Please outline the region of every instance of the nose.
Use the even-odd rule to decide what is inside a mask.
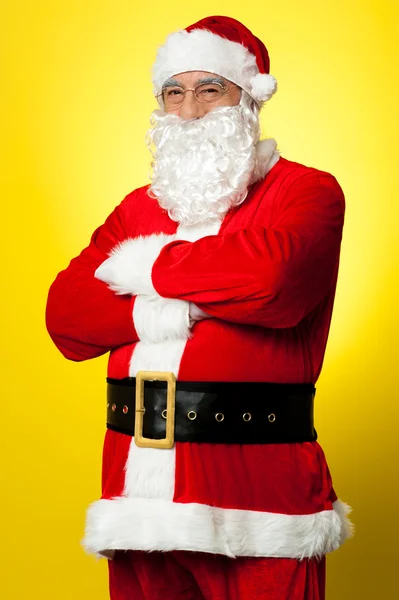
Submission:
[[[180,108],[179,113],[180,117],[186,120],[193,119],[201,117],[204,113],[204,109],[203,104],[197,101],[193,91],[187,90],[184,100]]]

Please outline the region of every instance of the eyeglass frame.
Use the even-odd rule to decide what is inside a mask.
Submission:
[[[178,85],[173,85],[167,86],[161,90],[161,92],[155,96],[159,103],[159,98],[162,97],[164,92],[168,87],[181,89],[183,93],[183,97],[182,101],[178,104],[172,105],[175,107],[180,107],[184,102],[186,96],[186,92],[192,91],[196,100],[202,104],[212,104],[219,101],[228,91],[228,87],[217,81],[212,81],[206,82],[199,83],[193,88],[184,88]],[[195,92],[196,89],[201,86],[205,86],[208,85],[216,85],[220,87],[222,91],[222,95],[220,99],[210,101],[200,100],[197,96]],[[163,106],[165,106],[165,103],[163,99]]]

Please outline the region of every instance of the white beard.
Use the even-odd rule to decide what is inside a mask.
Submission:
[[[259,121],[249,109],[240,105],[231,107],[221,107],[213,110],[200,119],[186,120],[172,114],[167,114],[157,110],[152,115],[152,127],[148,134],[148,145],[154,145],[151,184],[149,193],[158,200],[160,206],[167,211],[171,219],[185,226],[222,219],[230,209],[242,203],[246,198],[248,186],[256,165],[256,147],[259,137]]]

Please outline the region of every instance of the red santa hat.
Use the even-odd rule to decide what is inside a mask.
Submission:
[[[165,80],[179,73],[190,71],[204,71],[217,74],[234,83],[243,89],[259,104],[268,100],[277,90],[277,81],[269,72],[270,65],[268,52],[263,42],[253,35],[251,31],[238,21],[230,17],[218,16],[212,16],[201,20],[185,29],[169,35],[164,45],[159,48],[153,70],[153,81],[155,93],[159,94]]]

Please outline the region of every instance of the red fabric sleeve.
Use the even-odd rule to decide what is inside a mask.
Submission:
[[[104,224],[94,231],[89,246],[84,249],[81,254],[72,260],[67,268],[59,273],[49,290],[46,311],[46,323],[49,334],[57,347],[66,358],[76,361],[81,361],[99,356],[118,346],[136,341],[138,337],[134,327],[132,314],[135,297],[115,294],[105,284],[94,277],[95,270],[108,256],[109,251],[119,242],[127,237],[123,222],[122,203],[109,215]]]
[[[256,226],[231,233],[209,236],[192,243],[184,241],[173,242],[164,247],[154,264],[152,272],[152,281],[157,292],[164,297],[177,298],[193,302],[210,315],[227,321],[277,328],[293,327],[309,313],[328,293],[336,280],[344,215],[344,195],[336,179],[327,173],[312,171],[294,183],[276,202],[273,227]]]

